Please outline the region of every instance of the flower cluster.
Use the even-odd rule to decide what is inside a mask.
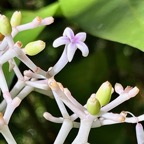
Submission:
[[[2,41],[0,43],[0,88],[2,93],[3,99],[0,105],[0,131],[1,133],[9,144],[16,144],[16,142],[10,131],[8,125],[11,117],[15,109],[19,106],[22,101],[30,92],[35,91],[54,98],[58,106],[61,113],[62,117],[56,117],[51,114],[47,112],[43,113],[44,118],[55,123],[62,123],[62,126],[55,140],[54,144],[63,144],[69,133],[72,128],[79,128],[79,131],[76,137],[71,144],[88,144],[88,138],[91,128],[96,128],[101,126],[114,124],[119,123],[136,123],[136,132],[138,144],[143,144],[144,140],[144,134],[142,125],[139,122],[144,120],[144,115],[136,117],[131,114],[133,117],[126,117],[131,112],[123,111],[123,109],[121,113],[112,113],[111,110],[131,98],[136,96],[139,91],[138,87],[129,87],[129,86],[124,89],[121,84],[116,83],[114,87],[107,81],[102,84],[96,93],[91,94],[85,105],[81,105],[72,95],[68,88],[63,87],[63,85],[55,80],[54,76],[60,72],[68,62],[71,62],[77,49],[79,49],[84,57],[88,56],[89,52],[88,48],[84,42],[86,38],[86,33],[82,32],[75,35],[71,28],[67,27],[63,32],[63,36],[57,39],[53,43],[53,47],[57,47],[65,44],[64,50],[60,58],[57,62],[53,67],[48,68],[48,71],[45,71],[35,65],[30,59],[27,55],[32,56],[36,55],[40,52],[45,48],[45,44],[42,40],[38,40],[33,42],[28,43],[25,47],[22,47],[22,43],[19,41],[15,43],[13,39],[19,32],[30,29],[51,24],[54,21],[52,17],[48,17],[44,19],[37,17],[31,22],[26,24],[21,24],[21,12],[15,12],[12,16],[10,21],[5,15],[0,15],[0,36],[2,37]],[[14,72],[18,79],[11,91],[9,90],[2,66],[6,63],[9,63],[9,70]],[[17,58],[29,68],[29,70],[25,70],[22,74],[19,68],[15,61],[15,57]],[[117,98],[111,101],[111,96],[114,91],[118,94]],[[73,113],[71,116],[65,107],[68,107]],[[80,122],[77,122],[76,119],[80,119]]]

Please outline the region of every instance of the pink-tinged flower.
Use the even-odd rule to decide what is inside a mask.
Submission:
[[[69,62],[71,62],[76,51],[78,49],[83,53],[81,54],[85,57],[88,56],[89,52],[89,50],[85,43],[84,42],[86,38],[86,34],[85,32],[81,32],[75,35],[74,34],[74,33],[71,28],[68,27],[64,30],[63,34],[64,35],[56,39],[53,43],[53,47],[56,47],[54,48],[61,46],[61,45],[65,45],[67,58]]]
[[[144,132],[142,124],[138,123],[136,125],[136,131],[137,143],[140,144],[144,144]]]

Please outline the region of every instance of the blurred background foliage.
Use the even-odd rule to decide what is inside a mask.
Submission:
[[[143,1],[139,0],[129,0],[125,1],[117,0],[112,0],[108,2],[107,0],[61,0],[57,1],[51,0],[0,0],[0,12],[9,16],[9,18],[14,10],[21,10],[23,15],[23,23],[31,21],[34,17],[39,16],[44,17],[52,15],[55,19],[55,22],[51,25],[44,28],[37,28],[37,29],[24,32],[17,36],[15,40],[21,40],[24,45],[30,41],[37,39],[42,39],[48,44],[45,50],[36,56],[31,58],[35,64],[45,70],[54,65],[62,53],[63,47],[56,49],[52,47],[53,40],[62,35],[63,30],[68,26],[72,28],[75,32],[83,31],[87,32],[87,38],[86,43],[91,51],[87,58],[82,58],[81,54],[78,50],[73,61],[66,66],[56,77],[56,80],[61,82],[64,86],[69,88],[74,96],[81,104],[85,104],[90,94],[95,92],[104,81],[110,81],[113,85],[118,82],[122,84],[124,87],[128,85],[134,86],[138,86],[141,92],[134,98],[114,109],[113,112],[130,111],[136,115],[144,114],[144,90],[143,92],[144,84],[144,74],[143,76],[144,66],[143,62],[144,58],[144,55],[142,51],[144,50],[144,45],[143,41],[144,37],[144,14],[143,16],[144,8]],[[46,121],[42,115],[46,110],[56,116],[61,116],[56,104],[54,100],[34,92],[24,99],[20,106],[15,111],[10,122],[10,128],[18,144],[52,144],[58,132],[60,125]],[[134,144],[136,143],[135,132],[135,125],[131,124],[117,124],[119,125],[106,126],[92,130],[90,134],[89,141],[91,144],[98,143],[103,144],[107,143],[116,144],[125,144],[129,143]],[[73,128],[66,141],[65,144],[70,144],[76,135],[78,130]],[[8,83],[10,84],[10,88],[17,82],[15,77],[10,76]],[[19,64],[21,71],[28,69],[21,63]],[[0,144],[6,144],[2,136],[0,138]],[[113,94],[112,100],[118,95]],[[10,75],[7,71],[5,75]]]

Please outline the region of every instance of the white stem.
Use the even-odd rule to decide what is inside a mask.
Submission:
[[[3,117],[6,123],[8,124],[11,117],[14,111],[19,105],[21,103],[21,99],[17,97],[15,97],[10,104],[9,102],[6,108],[6,110]]]
[[[139,121],[144,121],[144,114],[142,115],[141,115],[137,117],[129,117],[125,118],[125,121],[118,121],[120,122],[112,120],[103,118],[99,118],[98,120],[93,122],[92,128],[101,127],[99,126],[109,125],[123,123],[137,123],[138,121],[141,122]]]
[[[58,94],[53,91],[54,97],[56,101],[61,113],[64,118],[68,117],[67,118],[69,117],[69,115],[63,103],[59,97],[59,95],[56,95]]]
[[[139,121],[144,121],[144,114],[137,117],[133,117],[127,118],[125,120],[126,123],[137,123],[138,121],[141,122]]]
[[[5,52],[0,58],[0,64],[2,65],[12,58],[13,58],[18,55],[17,54],[13,49],[7,49],[9,50]]]
[[[48,81],[49,87],[51,88],[54,95],[55,96],[56,96],[61,99],[64,104],[70,108],[68,109],[70,109],[75,113],[81,118],[85,118],[86,114],[85,116],[85,112],[76,107],[66,96],[63,91],[63,86],[60,87],[60,83],[59,85],[53,78],[49,78]]]
[[[35,89],[33,87],[29,86],[25,86],[17,96],[18,97],[22,100],[27,96],[29,95],[27,94],[29,94]]]
[[[8,144],[17,144],[9,129],[10,128],[6,125],[3,125],[3,126],[0,131],[4,137]]]
[[[30,70],[25,70],[24,72],[24,76],[26,76],[30,78],[43,79],[45,79],[45,77],[39,74],[34,73]]]
[[[7,46],[7,41],[6,36],[1,43],[0,46],[0,50],[3,51]]]
[[[54,96],[57,95],[57,97],[58,97],[62,100],[60,101],[64,101],[62,102],[66,104],[64,105],[66,105],[75,113],[81,118],[84,118],[85,116],[85,115],[84,111],[82,111],[73,104],[65,95],[61,90],[60,87],[58,90],[54,91],[53,92]]]
[[[54,123],[63,123],[64,119],[61,117],[55,117],[50,114],[51,113],[45,112],[43,115],[43,116],[45,119]]]
[[[10,93],[13,99],[15,96],[16,96],[25,85],[24,81],[20,80],[19,79],[13,88],[10,92]],[[1,102],[0,107],[0,111],[4,111],[5,109],[7,104],[5,99]]]
[[[45,18],[40,21],[36,18],[38,18],[37,16],[32,22],[21,25],[16,27],[17,30],[15,31],[19,31],[18,32],[30,29],[33,29],[40,26],[51,25],[49,24],[53,23],[54,20],[53,17],[49,17]],[[15,35],[15,32],[13,32],[12,35]]]
[[[121,114],[116,114],[111,112],[109,113],[105,113],[102,115],[101,116],[102,118],[112,120],[118,122],[124,122],[126,117]]]
[[[12,96],[13,99],[21,90],[25,85],[25,84],[24,80],[19,79],[10,92],[10,93]]]
[[[13,48],[14,44],[14,43],[13,39],[11,35],[7,35],[6,37],[5,35],[9,48]]]
[[[19,59],[28,67],[34,72],[42,75],[46,77],[46,72],[38,67],[24,54],[22,50],[17,47],[14,47],[15,50],[18,55],[17,56],[18,60]]]
[[[56,64],[51,68],[53,69],[51,69],[47,72],[48,74],[47,73],[48,77],[50,77],[54,76],[62,70],[68,62],[67,56],[66,53],[66,48],[64,48],[64,50],[60,58]]]
[[[64,142],[66,138],[73,126],[73,122],[69,119],[64,119],[62,126],[58,134],[54,143],[55,144],[64,144]]]
[[[12,59],[13,65],[14,63],[14,68],[13,69],[18,79],[19,79],[23,80],[23,76],[18,67],[14,59]]]
[[[71,115],[71,118],[73,121],[77,119],[78,117],[78,115],[74,113],[74,114]]]
[[[12,99],[11,96],[9,92],[8,86],[2,69],[0,66],[0,76],[1,78],[0,83],[0,87],[2,91],[4,99],[5,99],[8,104]]]
[[[0,68],[0,78],[1,78],[0,82],[0,86],[3,93],[9,91],[5,77],[1,66]]]
[[[70,91],[66,88],[64,88],[64,92],[67,97],[79,110],[83,111],[87,110],[74,98],[71,94]]]
[[[35,88],[34,91],[35,91],[42,94],[50,97],[50,98],[54,98],[51,90],[50,89],[46,90]]]
[[[111,110],[124,102],[130,99],[131,98],[133,98],[129,96],[128,93],[125,93],[118,96],[118,97],[105,106],[101,108],[101,111],[107,112]]]
[[[39,81],[26,81],[25,83],[29,86],[31,86],[35,88],[43,89],[44,90],[48,90],[49,88],[48,84],[42,83],[37,82]]]
[[[76,137],[72,143],[73,144],[84,144],[88,143],[88,138],[91,128],[93,121],[93,119],[89,119],[85,118],[87,119],[82,119],[81,118],[79,131]]]
[[[100,117],[100,120],[101,126],[108,125],[116,124],[121,123],[123,122],[117,122],[112,120],[106,119],[101,118],[103,119],[101,119]],[[97,127],[96,124],[95,126]]]

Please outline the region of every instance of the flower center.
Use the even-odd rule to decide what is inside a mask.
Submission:
[[[70,39],[71,43],[77,43],[78,39],[75,37],[74,37]]]

